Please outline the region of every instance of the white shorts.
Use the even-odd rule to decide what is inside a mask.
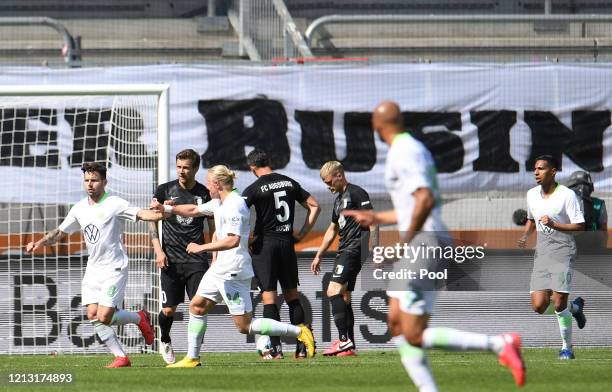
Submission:
[[[225,302],[231,315],[241,315],[252,312],[253,308],[250,294],[251,278],[243,280],[228,280],[208,270],[204,275],[197,290],[196,295],[209,299],[216,303]]]
[[[399,301],[400,310],[406,313],[420,316],[421,315],[427,314],[431,315],[434,307],[437,296],[437,291],[412,291],[408,290],[406,291],[387,291],[387,296],[398,299]]]
[[[128,278],[128,268],[116,269],[108,269],[87,267],[82,283],[82,305],[95,304],[103,306],[116,308],[122,305]]]

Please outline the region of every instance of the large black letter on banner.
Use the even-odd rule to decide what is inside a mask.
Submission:
[[[57,131],[43,130],[29,130],[27,126],[28,121],[38,120],[47,125],[57,126],[57,112],[53,109],[6,109],[1,111],[0,116],[0,166],[60,168],[59,151],[57,145]],[[33,155],[31,151],[33,146],[46,146],[45,154]]]
[[[59,337],[59,317],[56,311],[50,310],[55,306],[57,299],[57,288],[55,282],[50,278],[43,275],[25,275],[23,276],[14,276],[14,323],[13,327],[14,343],[17,346],[31,346],[48,345],[54,342]],[[31,316],[34,324],[37,320],[36,316],[41,316],[48,317],[51,321],[51,330],[47,336],[23,337],[22,326],[26,315]],[[36,284],[45,285],[48,291],[49,295],[46,305],[38,304],[34,305],[30,304],[22,304],[22,285],[33,285]]]
[[[384,291],[368,291],[361,299],[361,309],[365,316],[371,317],[386,326],[387,314],[376,309],[370,306],[370,301],[374,298],[382,300],[388,307],[388,298]],[[359,329],[363,337],[370,343],[387,343],[391,338],[391,334],[387,326],[384,334],[381,335],[372,333],[367,325],[360,325]]]
[[[85,162],[107,162],[107,154],[109,139],[109,134],[105,127],[105,123],[110,122],[111,116],[111,109],[96,110],[92,109],[67,108],[64,113],[64,117],[72,129],[73,137],[73,151],[68,160],[71,167],[80,167]]]
[[[202,155],[202,167],[211,167],[218,164],[223,164],[235,169],[248,170],[244,150],[247,145],[263,150],[270,156],[274,170],[284,168],[290,160],[290,150],[287,138],[287,115],[283,106],[279,101],[258,98],[247,100],[214,100],[198,102],[198,109],[205,119],[207,128],[208,147],[206,152]]]
[[[404,112],[403,114],[406,127],[414,137],[423,142],[432,154],[439,173],[450,173],[455,172],[461,169],[463,165],[464,153],[464,148],[461,139],[450,132],[461,132],[461,114],[457,112],[447,112],[443,113],[427,112]],[[450,131],[423,132],[424,127],[443,126]]]
[[[478,129],[479,151],[479,156],[473,163],[473,170],[478,171],[501,172],[510,173],[519,171],[519,164],[510,156],[510,131],[516,122],[516,111],[500,110],[502,111],[476,111],[470,112],[471,121]]]
[[[573,132],[557,119],[555,115],[549,112],[537,111],[525,111],[525,121],[531,130],[532,140],[531,154],[525,164],[529,172],[534,166],[536,157],[545,154],[550,154],[559,161],[559,170],[562,170],[562,154],[564,153],[575,163],[586,171],[597,172],[603,171],[603,132],[611,125],[610,111],[572,111],[572,124]]]
[[[315,112],[295,110],[295,119],[302,129],[302,156],[307,167],[311,169],[319,169],[325,162],[337,160],[334,138],[334,112],[329,111]],[[346,112],[344,116],[344,132],[346,136],[346,157],[341,161],[345,171],[362,172],[371,170],[376,162],[376,147],[374,143],[374,134],[372,130],[372,113],[358,112]]]

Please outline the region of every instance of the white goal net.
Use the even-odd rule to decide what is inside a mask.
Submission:
[[[33,88],[10,92],[0,87],[0,226],[0,330],[0,354],[69,352],[74,353],[107,352],[96,340],[81,302],[81,282],[87,262],[86,248],[80,233],[75,233],[62,242],[31,255],[24,254],[24,247],[30,241],[37,239],[60,224],[72,205],[85,196],[80,168],[83,162],[104,162],[107,166],[107,193],[122,197],[135,206],[148,207],[158,180],[167,178],[167,137],[168,119],[167,86],[118,86],[80,88],[73,86],[65,91],[60,87],[37,91]],[[145,222],[127,223],[124,238],[129,256],[129,276],[123,307],[128,310],[148,309],[154,316],[159,309],[158,294],[158,274],[153,259]],[[140,352],[146,347],[136,326],[118,327],[118,334],[128,352]]]

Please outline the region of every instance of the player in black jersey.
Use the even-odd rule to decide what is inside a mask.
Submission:
[[[200,244],[204,243],[204,217],[186,218],[174,215],[162,223],[162,245],[158,237],[157,225],[151,223],[149,233],[155,252],[157,266],[161,269],[162,309],[159,314],[159,323],[161,332],[160,341],[160,352],[166,363],[170,364],[175,362],[175,357],[171,344],[170,331],[177,305],[184,301],[185,291],[190,299],[194,296],[201,280],[209,265],[206,254],[187,254],[186,249],[187,245],[192,242]],[[180,152],[176,155],[176,166],[177,180],[172,181],[159,185],[156,190],[152,204],[171,200],[175,205],[186,204],[203,204],[210,200],[210,194],[207,188],[195,180],[200,163],[200,157],[194,150],[188,149]],[[210,217],[207,221],[210,239],[214,232],[214,220]]]
[[[331,347],[324,351],[324,355],[348,356],[356,355],[354,337],[354,316],[351,304],[351,293],[354,289],[357,276],[361,269],[362,263],[367,256],[369,247],[370,229],[376,234],[372,237],[377,237],[377,227],[363,228],[352,218],[343,216],[341,212],[346,209],[352,210],[373,209],[368,193],[363,188],[347,182],[342,164],[336,161],[328,161],[320,170],[320,176],[331,192],[337,194],[334,203],[332,215],[332,221],[325,234],[323,240],[311,265],[311,271],[315,274],[319,274],[321,258],[339,233],[339,244],[332,275],[327,290],[327,295],[330,300],[334,319],[339,335],[339,339],[332,343]],[[373,238],[373,243],[377,243],[377,238]]]
[[[258,178],[255,182],[245,189],[242,195],[248,207],[255,205],[256,221],[253,240],[251,244],[252,258],[254,270],[264,305],[263,317],[281,321],[277,303],[277,282],[280,282],[285,301],[288,305],[291,323],[295,325],[304,323],[304,312],[300,301],[297,287],[299,284],[296,254],[293,243],[301,241],[314,225],[320,211],[317,201],[294,180],[286,176],[272,172],[270,158],[262,150],[254,150],[247,157],[247,162],[251,170]],[[295,202],[308,210],[304,225],[296,235],[293,230]],[[270,336],[273,349],[264,359],[282,359],[282,350],[279,337]],[[306,357],[305,347],[298,342],[296,348],[296,357]]]

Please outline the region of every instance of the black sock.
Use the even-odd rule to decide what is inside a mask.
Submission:
[[[353,311],[352,306],[349,302],[346,306],[347,306],[347,314],[346,318],[347,332],[349,339],[355,343],[354,334],[354,315]]]
[[[161,342],[167,343],[171,342],[170,334],[170,330],[172,326],[174,320],[174,316],[166,316],[161,310],[158,317],[158,320],[161,333],[160,338]]]
[[[294,299],[288,303],[290,319],[291,324],[298,325],[304,323],[305,321],[304,311],[301,303],[299,299]]]
[[[276,320],[276,321],[280,321],[280,316],[278,308],[276,304],[264,304],[263,317]],[[281,342],[279,336],[270,336],[270,341],[274,351],[277,352],[283,351],[281,349]]]
[[[346,320],[347,314],[347,307],[342,295],[338,294],[331,297],[329,297],[331,304],[333,317],[337,328],[338,329],[339,339],[344,341],[348,339],[347,326]]]

